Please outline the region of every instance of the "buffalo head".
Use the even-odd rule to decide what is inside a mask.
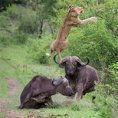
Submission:
[[[74,74],[77,70],[79,67],[85,66],[89,63],[89,59],[87,62],[83,62],[78,58],[80,57],[74,56],[68,56],[61,60],[61,62],[59,62],[56,60],[56,56],[58,55],[55,55],[53,59],[55,62],[55,63],[59,65],[59,67],[64,68],[65,68],[65,71],[67,75],[74,75]]]
[[[61,77],[61,79],[54,79],[53,78],[52,83],[56,88],[56,92],[62,93],[61,94],[66,96],[70,96],[74,95],[74,93],[70,85],[69,86],[69,81],[65,78]]]

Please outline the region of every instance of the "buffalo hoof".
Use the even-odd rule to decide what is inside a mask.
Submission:
[[[21,105],[17,108],[19,109],[23,109],[24,108],[23,105]]]

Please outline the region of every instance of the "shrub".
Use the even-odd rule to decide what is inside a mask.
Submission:
[[[12,20],[16,20],[18,17],[19,13],[17,12],[19,12],[17,6],[14,4],[10,5],[12,6],[7,7],[7,11],[6,12],[7,14]]]
[[[1,30],[6,28],[11,25],[9,21],[9,17],[8,17],[3,14],[1,14],[0,17],[0,28]]]
[[[27,41],[28,37],[27,33],[25,33],[21,31],[16,31],[15,35],[14,36],[16,40],[15,42],[18,44],[25,44]]]
[[[70,36],[70,40],[69,51],[70,55],[75,55],[80,56],[80,58],[86,59],[84,58],[89,58],[92,65],[99,69],[104,69],[104,67],[108,67],[108,65],[112,63],[117,61],[117,57],[116,54],[117,50],[117,46],[115,46],[115,39],[113,42],[113,38],[111,34],[106,28],[104,21],[100,20],[95,24],[87,24],[86,27],[80,27],[82,28],[77,31],[73,30]]]
[[[101,118],[111,118],[112,117],[112,113],[110,108],[109,107],[105,105],[106,106],[102,106],[102,108],[100,110],[100,114]]]
[[[110,65],[109,66],[110,79],[108,79],[108,83],[113,87],[111,88],[115,88],[113,89],[117,91],[118,87],[117,85],[118,79],[118,62],[117,62],[115,63],[114,63]]]
[[[46,56],[46,52],[50,51],[49,50],[49,47],[51,36],[45,36],[47,37],[43,37],[43,41],[42,39],[38,40],[40,39],[29,39],[27,44],[28,48],[28,52],[30,53],[31,58],[37,62],[38,62],[42,64],[47,64],[49,62],[49,58]]]
[[[118,77],[118,63],[116,63],[118,62],[114,63],[108,66],[108,68],[103,68],[105,69],[100,72],[101,83],[104,85],[100,87],[99,90],[102,88],[103,89],[102,92],[104,91],[104,93],[106,93],[108,95],[117,95],[117,91],[118,87],[117,85]]]
[[[27,12],[23,14],[20,21],[19,28],[18,27],[19,30],[24,32],[25,33],[29,33],[30,34],[31,33],[32,34],[36,33],[38,28],[38,23],[37,25],[38,21],[37,23],[37,17],[35,13],[29,13],[31,12],[27,13]]]
[[[41,64],[47,64],[48,62],[48,58],[45,53],[46,52],[42,50],[38,50],[40,51],[36,53],[38,54],[35,54],[35,60]]]
[[[5,44],[3,45],[8,45],[12,43],[13,43],[13,39],[9,34],[5,32],[1,32],[0,35],[0,43]]]

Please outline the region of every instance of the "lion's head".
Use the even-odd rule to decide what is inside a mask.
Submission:
[[[83,7],[73,6],[69,6],[69,11],[72,12],[76,12],[78,15],[84,11]]]

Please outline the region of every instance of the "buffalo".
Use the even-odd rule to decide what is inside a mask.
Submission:
[[[46,77],[38,75],[38,76],[33,77],[33,79],[26,85],[21,94],[20,99],[21,104],[19,108],[21,109],[26,108],[38,108],[43,107],[47,105],[51,105],[52,104],[52,100],[51,96],[59,92],[60,93],[63,95],[67,96],[71,96],[75,94],[74,93],[72,89],[69,84],[68,80],[64,77],[65,78],[61,77],[60,79],[49,79]]]
[[[59,67],[64,68],[65,68],[65,76],[69,81],[69,83],[72,88],[74,92],[74,93],[78,93],[76,94],[77,96],[75,97],[79,99],[81,98],[87,93],[91,92],[95,90],[95,82],[98,83],[99,81],[99,77],[96,69],[93,67],[89,65],[88,66],[89,61],[89,59],[86,63],[81,61],[79,57],[75,56],[68,56],[64,58],[59,62],[56,60],[56,56],[58,55],[55,55],[53,59],[54,59],[55,63],[59,65]],[[95,97],[94,95],[93,100],[94,102]]]

